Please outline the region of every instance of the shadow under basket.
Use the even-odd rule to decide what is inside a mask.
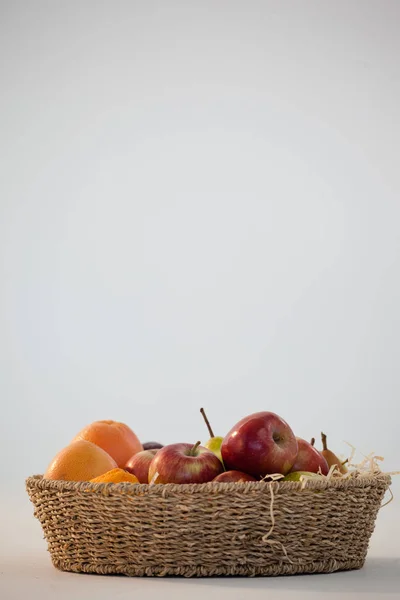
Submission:
[[[212,483],[191,485],[96,484],[87,482],[49,481],[37,475],[26,480],[27,491],[35,508],[34,514],[41,523],[54,566],[65,571],[104,574],[124,574],[130,576],[269,576],[306,573],[327,573],[339,570],[359,569],[363,566],[379,508],[390,481],[390,476],[380,474],[325,481],[308,481],[304,488],[297,482]]]

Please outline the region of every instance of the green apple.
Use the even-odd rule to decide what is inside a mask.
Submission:
[[[300,481],[302,476],[308,477],[314,479],[325,479],[325,478],[318,474],[313,472],[305,471],[296,471],[288,474],[283,478],[279,481]]]
[[[201,408],[200,411],[202,415],[210,435],[210,439],[206,443],[204,446],[218,457],[222,464],[224,465],[221,452],[221,446],[224,438],[220,436],[215,436],[204,410],[204,408]]]
[[[224,438],[220,436],[215,436],[211,438],[205,443],[205,447],[215,454],[219,459],[222,463],[221,446]]]

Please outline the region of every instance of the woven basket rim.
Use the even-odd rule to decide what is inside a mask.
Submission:
[[[42,475],[33,475],[25,479],[26,488],[36,488],[63,491],[74,491],[78,492],[87,491],[96,492],[108,495],[123,494],[128,496],[149,495],[162,496],[179,493],[183,495],[196,493],[203,494],[225,493],[229,494],[234,490],[245,494],[257,491],[268,490],[272,487],[282,493],[298,490],[302,487],[302,482],[284,481],[276,481],[268,482],[264,481],[250,482],[210,482],[199,484],[144,484],[127,482],[115,483],[94,483],[87,481],[70,481],[45,479]],[[360,474],[346,478],[332,478],[328,480],[317,479],[307,481],[304,487],[310,490],[328,490],[349,488],[382,487],[388,487],[391,482],[391,476],[384,473]]]

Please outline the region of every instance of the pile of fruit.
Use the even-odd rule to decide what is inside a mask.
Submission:
[[[59,480],[105,482],[123,482],[161,484],[171,483],[180,484],[214,482],[241,482],[267,480],[271,478],[298,481],[304,477],[322,477],[331,472],[346,474],[346,465],[327,447],[326,436],[322,434],[323,449],[319,452],[314,446],[314,439],[310,442],[295,436],[291,428],[281,417],[271,412],[258,412],[245,417],[234,426],[225,437],[215,436],[203,409],[200,409],[211,436],[204,447],[197,443],[178,443],[164,446],[155,442],[141,443],[137,436],[127,425],[113,421],[97,421],[87,426],[53,459],[44,475],[46,479]]]

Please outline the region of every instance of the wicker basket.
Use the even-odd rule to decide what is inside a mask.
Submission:
[[[53,564],[61,570],[78,572],[138,576],[210,576],[223,575],[266,576],[305,573],[322,573],[361,568],[365,561],[369,541],[383,496],[390,483],[390,477],[380,474],[327,481],[308,481],[304,489],[296,482],[209,483],[198,485],[180,485],[100,484],[43,480],[41,476],[29,477],[26,482],[28,492],[45,535]]]

